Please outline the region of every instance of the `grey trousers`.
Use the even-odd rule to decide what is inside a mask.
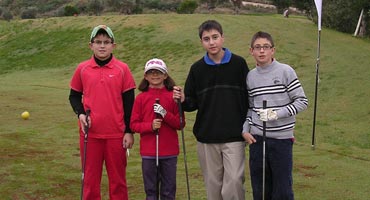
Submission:
[[[245,151],[246,143],[244,142],[235,142],[215,144],[197,143],[197,149],[200,166],[202,171],[207,193],[207,200],[245,200],[245,188],[244,184],[245,180]]]

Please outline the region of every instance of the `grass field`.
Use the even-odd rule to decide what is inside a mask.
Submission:
[[[77,119],[73,113],[68,100],[70,79],[77,64],[91,56],[88,44],[90,31],[96,24],[108,24],[113,30],[118,44],[115,55],[129,64],[137,82],[141,81],[144,63],[154,56],[165,60],[171,75],[179,85],[183,85],[190,65],[204,54],[198,38],[197,26],[206,19],[216,19],[223,25],[225,36],[225,47],[246,58],[251,69],[254,65],[253,58],[247,53],[251,36],[257,31],[262,30],[273,34],[277,48],[276,59],[291,65],[296,71],[310,101],[309,109],[297,117],[296,137],[297,141],[294,147],[294,187],[296,199],[315,199],[335,200],[340,199],[365,200],[370,198],[370,130],[370,106],[368,98],[370,89],[370,41],[357,38],[328,29],[323,29],[321,39],[320,83],[319,85],[316,130],[316,148],[312,151],[311,146],[315,80],[315,67],[317,52],[317,26],[303,17],[293,16],[287,19],[279,15],[191,15],[160,14],[124,16],[113,15],[96,17],[89,16],[27,20],[0,21],[0,199],[10,200],[27,199],[79,199],[81,179],[78,144]],[[186,113],[187,126],[185,130],[186,146],[192,199],[206,199],[203,182],[196,155],[195,140],[192,134],[192,129],[195,113]],[[136,134],[136,144],[129,157],[127,172],[130,199],[144,199],[144,194],[141,173],[141,160],[139,154],[139,138]],[[182,153],[178,163],[177,199],[186,199],[186,184]],[[251,191],[248,166],[246,172],[246,198],[251,200]],[[103,199],[108,199],[106,174],[104,174],[102,187]],[[21,119],[20,114],[27,109],[31,115],[29,120]]]

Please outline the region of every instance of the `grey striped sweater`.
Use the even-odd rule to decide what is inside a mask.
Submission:
[[[262,136],[262,122],[257,114],[256,109],[262,108],[263,99],[267,101],[267,108],[271,108],[277,111],[278,119],[274,121],[268,121],[266,124],[266,137],[270,138],[281,139],[293,138],[294,137],[293,133],[295,124],[295,115],[304,110],[307,109],[308,104],[308,100],[293,68],[288,65],[279,62],[273,59],[273,62],[269,65],[261,67],[258,66],[249,72],[247,77],[247,81],[249,100],[249,107],[247,116],[243,128],[243,133],[248,132],[254,135],[258,135]]]

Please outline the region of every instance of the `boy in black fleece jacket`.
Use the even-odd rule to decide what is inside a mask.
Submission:
[[[209,20],[201,24],[199,28],[199,36],[203,47],[207,52],[204,57],[197,61],[192,65],[185,84],[184,93],[179,86],[174,87],[174,99],[181,99],[182,104],[184,111],[191,112],[197,110],[197,114],[193,130],[193,132],[197,140],[197,150],[200,164],[204,178],[207,192],[207,199],[217,200],[228,199],[232,199],[245,200],[244,180],[245,158],[245,143],[241,134],[243,124],[248,109],[246,78],[249,70],[245,59],[232,53],[228,49],[223,47],[224,37],[222,27],[217,21]]]

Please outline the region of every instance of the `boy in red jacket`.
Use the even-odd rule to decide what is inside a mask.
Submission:
[[[105,164],[109,181],[109,200],[127,200],[128,196],[126,178],[126,148],[131,148],[134,142],[134,138],[129,126],[130,122],[130,117],[135,95],[134,96],[135,83],[133,77],[127,64],[114,57],[112,52],[116,46],[114,35],[111,29],[105,25],[99,25],[94,28],[91,34],[89,46],[93,54],[90,59],[84,61],[79,64],[74,73],[70,83],[71,88],[69,97],[70,103],[79,120],[80,129],[80,150],[82,164],[85,151],[84,146],[85,127],[88,125],[88,135],[84,171],[84,175],[83,200],[101,200],[100,188],[103,166],[103,162]],[[91,115],[87,118],[86,111],[91,110]]]

